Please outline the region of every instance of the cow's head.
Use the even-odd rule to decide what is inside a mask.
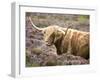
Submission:
[[[65,33],[64,31],[60,30],[58,26],[49,26],[45,29],[44,30],[43,32],[44,36],[44,40],[48,46],[52,45],[53,44],[57,42],[55,41],[57,41],[63,37]]]
[[[44,36],[43,35],[44,39],[44,40],[48,46],[52,45],[53,44],[58,40],[62,38],[65,33],[60,27],[55,25],[46,27],[47,28],[39,28],[33,24],[32,20],[33,19],[29,18],[31,23],[34,28],[40,31],[42,31],[42,32]]]

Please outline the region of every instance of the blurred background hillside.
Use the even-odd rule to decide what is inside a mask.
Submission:
[[[34,24],[39,27],[46,27],[50,25],[57,25],[62,27],[66,27],[70,26],[72,28],[84,31],[89,31],[89,15],[83,15],[69,14],[56,14],[52,13],[54,14],[50,13],[32,13],[28,12],[27,11],[26,16],[31,16]]]

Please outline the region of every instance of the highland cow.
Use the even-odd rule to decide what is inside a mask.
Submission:
[[[89,59],[89,32],[80,31],[75,29],[67,28],[65,31],[65,28],[62,28],[58,26],[52,25],[54,26],[49,26],[45,28],[39,28],[37,27],[33,24],[31,18],[30,20],[32,24],[37,30],[41,30],[43,32],[44,36],[44,40],[47,44],[49,46],[54,44],[56,46],[57,50],[57,54],[59,55],[64,53],[68,53],[69,50],[71,54],[78,56],[80,56],[86,59]]]

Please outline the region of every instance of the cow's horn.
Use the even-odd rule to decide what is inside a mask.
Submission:
[[[70,27],[71,26],[68,26],[65,32],[65,34],[66,36],[67,32]]]
[[[40,30],[40,31],[44,29],[45,28],[38,28],[33,22],[30,16],[29,19],[32,25],[35,29]]]

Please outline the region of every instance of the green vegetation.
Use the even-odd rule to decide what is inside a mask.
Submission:
[[[81,23],[83,23],[89,19],[89,16],[87,15],[81,15],[78,17],[78,21]]]
[[[38,55],[42,53],[42,52],[41,48],[32,48],[32,52],[33,54],[37,54]]]
[[[46,65],[47,66],[56,66],[57,64],[58,63],[54,60],[51,60],[47,62]]]

